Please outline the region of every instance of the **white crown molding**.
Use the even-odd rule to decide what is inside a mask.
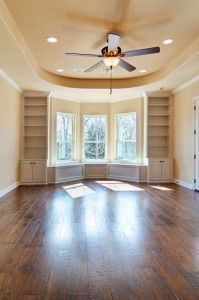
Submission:
[[[57,99],[64,100],[70,102],[74,102],[82,104],[83,103],[90,103],[101,104],[105,103],[106,104],[110,104],[118,102],[122,102],[131,100],[135,99],[139,99],[142,98],[142,94],[141,92],[138,94],[130,96],[129,95],[124,99],[120,99],[120,98],[112,100],[113,99],[104,100],[106,99],[99,100],[95,100],[95,102],[93,102],[93,99],[81,99],[81,100],[73,96],[69,96],[60,95],[56,93],[52,92],[52,94],[50,96],[51,99]],[[68,98],[70,97],[70,99]]]
[[[20,182],[16,182],[11,185],[5,188],[0,190],[0,199],[2,197],[11,191],[16,188],[20,185]]]
[[[69,101],[68,96],[60,95],[53,92],[52,91],[50,98],[53,99],[65,100],[66,101],[80,103],[80,100],[74,99],[70,99]]]
[[[35,91],[28,90],[24,90],[23,92],[23,96],[26,97],[49,97],[51,94],[51,92],[43,91],[39,91],[35,90]]]
[[[183,90],[193,84],[197,82],[198,80],[199,82],[199,75],[196,76],[190,80],[182,84],[172,91],[172,93],[176,93],[182,90]]]
[[[9,84],[14,88],[21,93],[22,91],[22,90],[16,82],[6,73],[0,68],[0,76]]]
[[[171,95],[171,91],[146,91],[144,94],[145,97],[170,97]]]

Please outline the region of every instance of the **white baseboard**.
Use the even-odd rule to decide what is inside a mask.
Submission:
[[[182,181],[177,179],[174,179],[173,182],[188,189],[189,189],[193,190],[194,188],[192,184],[185,182]]]
[[[5,188],[0,190],[0,197],[2,197],[11,191],[16,188],[20,185],[20,182],[16,182],[11,185]]]

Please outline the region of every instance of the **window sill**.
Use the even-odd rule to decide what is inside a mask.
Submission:
[[[60,167],[69,166],[80,165],[84,164],[82,162],[72,161],[65,162],[67,161],[63,162],[60,163],[58,162],[49,166],[50,167]]]
[[[113,165],[130,166],[144,166],[148,165],[144,163],[143,164],[134,162],[130,163],[132,162],[113,161],[103,160],[104,161],[99,161],[95,160],[97,161],[84,161],[80,162],[76,161],[66,162],[53,164],[48,167],[64,167],[68,166],[83,165]]]
[[[110,162],[107,160],[83,160],[82,163],[85,164],[106,164]]]

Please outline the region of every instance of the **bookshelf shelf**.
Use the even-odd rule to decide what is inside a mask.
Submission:
[[[159,94],[150,94],[146,95],[145,99],[146,123],[146,157],[149,158],[170,157],[171,151],[171,134],[170,136],[171,128],[171,106],[170,95]]]
[[[23,143],[24,155],[24,159],[47,159],[47,97],[37,97],[39,96],[28,97],[24,96],[24,117],[23,134],[24,138]]]

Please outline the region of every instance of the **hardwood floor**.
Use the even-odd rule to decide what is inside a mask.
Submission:
[[[64,184],[56,185],[25,187],[20,187],[0,200],[0,299],[116,299],[120,300],[137,299],[199,299],[199,194],[175,185],[164,185],[160,187],[143,184],[133,184],[125,185],[108,182],[104,183],[92,181],[82,181],[82,186],[71,182],[70,193],[74,189],[73,197],[84,190],[87,195],[79,198],[72,198],[68,192],[63,188]],[[92,190],[91,195],[85,185]]]

